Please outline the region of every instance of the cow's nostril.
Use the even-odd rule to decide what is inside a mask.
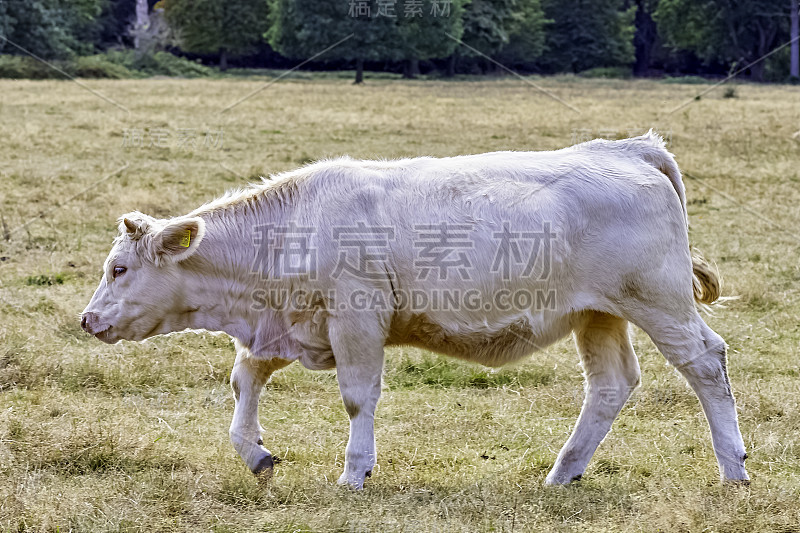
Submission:
[[[81,325],[82,329],[88,332],[87,325],[88,327],[88,322],[87,317],[88,319],[88,314],[84,314],[83,316],[82,314]]]

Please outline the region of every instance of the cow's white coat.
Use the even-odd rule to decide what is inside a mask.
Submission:
[[[261,389],[273,372],[296,360],[310,369],[337,368],[337,378],[351,424],[342,483],[360,488],[377,461],[372,421],[380,390],[385,345],[410,343],[493,367],[516,361],[573,332],[586,376],[586,396],[580,417],[546,481],[558,485],[579,478],[639,379],[639,366],[628,335],[629,321],[643,329],[696,391],[708,420],[723,480],[746,480],[745,452],[727,375],[725,342],[702,321],[694,301],[712,301],[718,289],[715,279],[690,254],[684,191],[677,166],[660,139],[653,133],[621,141],[595,141],[552,152],[503,152],[438,159],[428,157],[390,161],[360,161],[344,158],[316,163],[246,190],[227,195],[187,215],[164,221],[133,212],[120,221],[120,234],[106,262],[104,278],[84,313],[85,329],[108,343],[191,329],[226,332],[236,340],[237,356],[232,378],[236,402],[230,437],[236,450],[254,473],[271,471],[271,457],[262,444],[256,405]],[[474,247],[465,252],[470,265],[468,280],[452,271],[443,281],[434,274],[420,277],[414,227],[443,223],[470,227]],[[522,290],[552,296],[551,305],[528,308],[399,309],[392,304],[395,291],[466,291],[470,288],[486,295]],[[506,279],[496,269],[493,238],[505,225],[539,232],[546,227],[554,231],[547,276],[522,276],[517,264]],[[349,275],[331,276],[341,258],[333,229],[359,224],[393,230],[385,256],[369,262],[370,280]],[[278,263],[261,270],[254,235],[257,227],[292,225],[314,229],[310,242],[317,256],[289,274]],[[278,288],[309,296],[282,310],[258,305],[254,296]],[[340,306],[353,294],[365,294],[390,305]],[[189,248],[179,245],[186,232],[191,236]],[[116,266],[128,269],[113,279]]]

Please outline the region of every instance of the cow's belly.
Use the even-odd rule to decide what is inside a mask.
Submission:
[[[388,344],[409,344],[447,355],[493,367],[498,367],[522,359],[564,337],[571,331],[569,316],[550,317],[536,316],[521,316],[506,325],[493,328],[483,324],[468,328],[458,328],[445,326],[435,315],[415,314],[394,327]]]

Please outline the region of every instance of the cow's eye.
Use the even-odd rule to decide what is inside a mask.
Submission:
[[[124,274],[127,270],[127,268],[122,266],[115,266],[113,270],[113,278],[115,279],[120,276]]]

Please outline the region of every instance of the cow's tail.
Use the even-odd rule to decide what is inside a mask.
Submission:
[[[665,141],[651,129],[648,133],[636,139],[644,142],[641,152],[642,157],[646,162],[659,170],[668,177],[679,198],[688,229],[688,218],[685,191],[680,171],[673,156],[666,148]],[[693,290],[694,298],[701,309],[709,310],[708,306],[719,300],[721,291],[721,282],[720,277],[715,268],[704,259],[702,255],[697,249],[691,250]]]
[[[712,304],[720,299],[721,285],[720,277],[716,271],[702,256],[696,249],[692,251],[693,291],[695,301],[702,307]]]

